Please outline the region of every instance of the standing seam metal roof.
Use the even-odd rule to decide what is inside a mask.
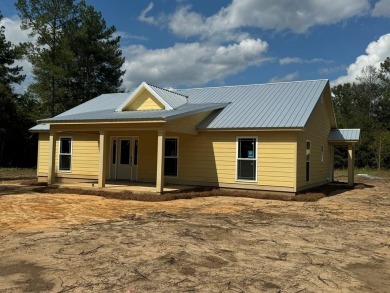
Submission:
[[[329,134],[328,139],[328,141],[337,142],[360,141],[360,129],[332,129]]]
[[[168,117],[172,111],[183,111],[189,107],[195,107],[200,111],[203,104],[207,110],[209,105],[223,104],[214,109],[221,109],[211,115],[198,125],[198,129],[272,128],[303,128],[307,122],[315,106],[328,83],[328,80],[311,80],[303,81],[248,85],[203,88],[183,89],[173,91],[167,90],[148,84],[162,99],[172,106],[173,110],[151,111],[131,111],[115,112],[131,95],[131,93],[105,94],[91,100],[50,119],[41,120],[42,124],[57,121],[73,121],[79,119],[84,121],[107,120],[122,120],[153,119],[157,117]]]

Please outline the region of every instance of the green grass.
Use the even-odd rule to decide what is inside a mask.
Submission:
[[[0,168],[0,180],[22,179],[31,179],[36,178],[36,169],[28,168]]]

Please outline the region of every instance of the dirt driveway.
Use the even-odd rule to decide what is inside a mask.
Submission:
[[[155,203],[110,199],[94,196],[63,194],[43,194],[32,192],[26,188],[11,182],[1,182],[0,187],[0,292],[250,292],[390,292],[390,184],[388,180],[365,181],[366,188],[347,191],[318,201],[307,203],[225,197],[211,197]]]

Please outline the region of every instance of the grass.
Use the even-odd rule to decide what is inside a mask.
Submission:
[[[386,170],[384,169],[378,170],[374,168],[355,168],[354,172],[355,174],[355,180],[359,177],[356,177],[357,174],[366,174],[379,177],[386,179],[390,179],[390,170]],[[348,169],[335,169],[335,177],[342,177],[340,178],[348,177]]]
[[[30,168],[0,168],[0,180],[6,180],[31,179],[36,178],[36,169]]]

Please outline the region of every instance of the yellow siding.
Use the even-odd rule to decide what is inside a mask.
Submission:
[[[213,111],[208,111],[206,112],[200,113],[188,116],[189,117],[180,118],[167,122],[166,125],[165,129],[169,131],[175,132],[192,133],[196,133],[196,126],[208,116]]]
[[[305,186],[312,185],[317,185],[326,182],[329,176],[329,148],[327,139],[331,127],[330,123],[327,103],[329,102],[329,96],[324,96],[323,102],[319,101],[315,107],[313,112],[310,117],[305,128],[304,132],[300,132],[298,135],[298,145],[297,168],[297,185],[300,189]],[[306,140],[311,140],[311,146],[310,175],[310,181],[306,183]],[[324,145],[324,161],[321,163],[321,146]]]
[[[153,96],[148,90],[145,89],[131,101],[130,104],[126,105],[124,109],[125,111],[138,110],[158,110],[165,109],[164,105]]]
[[[37,172],[38,174],[43,173],[47,175],[48,171],[49,150],[49,133],[39,133],[38,148],[38,153]]]
[[[295,159],[296,137],[294,133],[282,132],[275,133],[265,132],[203,132],[197,136],[181,134],[177,135],[173,134],[171,135],[179,137],[179,168],[177,181],[194,182],[208,182],[231,183],[242,182],[236,180],[236,161],[237,145],[236,141],[237,137],[258,136],[258,179],[256,183],[246,183],[261,186],[290,187],[295,188]],[[169,181],[175,181],[174,179],[168,178]]]
[[[99,138],[98,134],[89,134],[67,133],[60,133],[57,138],[56,147],[55,166],[56,174],[57,176],[66,177],[71,174],[71,177],[75,177],[90,176],[97,178],[98,174],[99,166]],[[59,137],[72,137],[72,163],[70,172],[66,171],[59,171],[59,166],[58,162],[59,158]]]

